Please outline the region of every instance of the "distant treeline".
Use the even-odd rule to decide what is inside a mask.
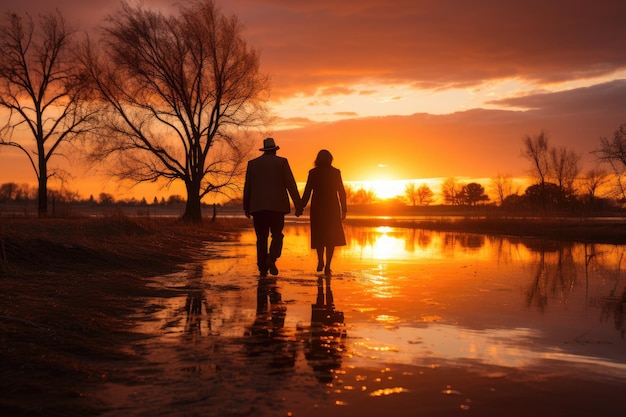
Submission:
[[[77,192],[65,189],[58,190],[54,189],[48,189],[48,197],[52,216],[59,217],[79,215],[95,215],[110,214],[115,211],[119,211],[129,215],[137,215],[144,216],[153,214],[179,216],[184,209],[186,200],[181,195],[172,195],[166,198],[153,196],[149,201],[145,198],[139,199],[134,198],[122,199],[117,199],[110,193],[100,193],[96,196],[92,195],[85,199]],[[27,184],[17,184],[11,182],[0,184],[0,215],[14,215],[25,216],[36,215],[38,206],[38,189]],[[203,207],[212,207],[212,205],[204,204]]]
[[[600,197],[587,193],[583,194],[573,193],[555,184],[550,183],[530,185],[524,192],[507,195],[499,204],[485,196],[483,187],[474,183],[459,185],[448,179],[447,187],[443,187],[442,196],[443,204],[432,204],[432,191],[425,194],[431,198],[414,197],[418,191],[424,192],[426,186],[416,187],[409,184],[404,195],[393,199],[379,200],[371,191],[346,189],[347,193],[349,213],[358,215],[409,216],[464,216],[468,215],[493,216],[505,215],[538,216],[552,215],[581,216],[625,215],[624,202],[619,199]],[[49,189],[48,194],[53,216],[62,216],[78,214],[100,214],[120,210],[127,214],[138,215],[162,214],[169,215],[179,215],[184,209],[186,199],[178,194],[166,197],[116,199],[112,194],[102,192],[82,199],[79,193],[63,189],[61,190]],[[27,184],[10,183],[0,184],[0,214],[13,214],[28,215],[36,213],[37,203],[37,189]],[[201,203],[206,216],[210,211],[233,214],[241,212],[242,202],[241,198],[234,198],[222,203]],[[476,198],[472,198],[468,191],[474,189]]]
[[[86,199],[82,198],[78,192],[65,189],[48,189],[48,198],[52,201],[67,203],[83,203],[101,205],[111,205],[115,204],[126,205],[164,205],[183,204],[187,201],[181,195],[172,195],[167,198],[154,196],[149,202],[145,197],[141,199],[131,198],[117,200],[112,194],[101,192],[96,197],[92,194]],[[0,203],[15,202],[26,202],[31,201],[36,202],[38,197],[38,189],[28,184],[19,184],[12,182],[0,184]]]

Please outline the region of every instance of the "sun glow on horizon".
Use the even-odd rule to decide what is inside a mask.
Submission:
[[[362,189],[366,191],[370,191],[374,193],[375,197],[382,200],[388,200],[404,196],[407,185],[411,183],[415,184],[418,187],[425,184],[436,194],[440,192],[441,184],[444,179],[436,178],[422,178],[420,179],[408,179],[398,180],[388,179],[372,180],[346,181],[345,185],[350,187],[355,191]]]
[[[405,186],[406,186],[405,182],[401,180],[373,180],[369,181],[354,181],[348,183],[356,190],[361,189],[373,192],[378,199],[388,199],[404,195]]]

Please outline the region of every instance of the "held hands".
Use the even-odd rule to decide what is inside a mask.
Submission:
[[[306,206],[307,205],[302,205],[301,203],[295,205],[295,213],[296,217],[300,217],[303,213]]]

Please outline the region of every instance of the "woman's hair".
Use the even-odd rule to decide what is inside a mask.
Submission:
[[[319,151],[316,158],[314,163],[316,167],[323,166],[329,166],[332,164],[333,158],[332,154],[327,150],[324,149]]]

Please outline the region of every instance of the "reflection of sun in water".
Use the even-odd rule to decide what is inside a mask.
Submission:
[[[489,242],[481,241],[481,247],[468,246],[468,239],[449,239],[448,232],[440,232],[408,229],[384,226],[373,228],[359,229],[345,226],[347,245],[342,248],[340,253],[342,258],[355,259],[377,265],[376,275],[386,275],[389,268],[408,262],[413,263],[423,261],[432,262],[450,258],[474,260],[484,257],[486,252],[490,249]],[[523,257],[526,252],[523,248],[516,248],[517,256]]]
[[[405,251],[405,244],[403,239],[399,239],[390,235],[391,229],[392,228],[383,226],[376,229],[376,230],[379,235],[373,245],[373,259],[384,260],[402,258]]]
[[[349,251],[359,255],[361,258],[373,260],[379,263],[380,274],[385,267],[384,261],[397,260],[407,260],[406,238],[403,234],[398,235],[393,228],[385,226],[381,226],[370,230],[372,231],[364,238],[351,240],[344,252]]]

